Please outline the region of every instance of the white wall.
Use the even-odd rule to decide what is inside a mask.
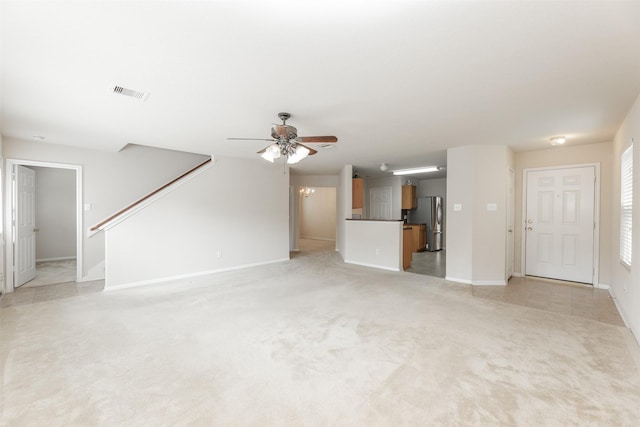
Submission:
[[[447,248],[447,270],[446,275],[448,279],[477,285],[496,284],[505,284],[506,264],[506,209],[508,172],[512,162],[511,150],[505,146],[466,146],[447,150],[447,195],[446,199],[448,231]],[[497,204],[497,210],[487,210],[487,204]],[[462,209],[458,211],[453,209],[454,204],[460,204]]]
[[[128,219],[106,231],[106,290],[130,285],[164,281],[172,278],[193,276],[213,272],[280,261],[289,260],[289,206],[288,201],[289,175],[282,173],[282,165],[256,160],[244,160],[228,158],[216,158],[216,164]]]
[[[634,224],[640,224],[640,107],[640,94],[616,134],[612,148],[612,165],[611,196],[611,217],[610,226],[611,241],[610,245],[611,291],[625,321],[634,334],[636,338],[640,343],[640,228]],[[630,270],[621,264],[619,260],[620,232],[620,156],[633,140],[634,144],[633,175],[633,197],[634,205],[632,221],[634,225],[632,235],[632,264]]]
[[[611,142],[575,146],[557,147],[541,150],[515,153],[515,215],[514,219],[515,229],[515,257],[514,272],[524,274],[521,263],[522,252],[521,250],[522,236],[525,220],[522,213],[523,181],[523,169],[552,166],[561,166],[577,164],[600,163],[600,221],[599,250],[600,254],[599,271],[599,284],[609,284],[611,279],[610,268],[610,252],[616,248],[611,246],[611,219],[613,205],[617,203],[612,197],[611,189],[613,184],[612,144]]]
[[[76,170],[30,166],[35,172],[35,212],[36,226],[39,231],[36,234],[36,260],[45,260],[71,258],[76,258]]]
[[[92,226],[131,203],[205,160],[209,156],[133,145],[128,146],[119,152],[109,152],[83,149],[54,144],[5,138],[4,143],[4,158],[70,164],[83,166],[83,203],[91,205],[91,210],[83,212],[83,228],[85,232]],[[85,280],[99,279],[104,277],[104,236],[102,232],[91,237],[83,236],[83,275]],[[5,195],[5,203],[9,195]]]
[[[299,195],[300,205],[300,236],[306,238],[335,241],[336,235],[336,187],[307,187],[315,190],[313,194],[309,196]]]
[[[337,247],[338,251],[344,260],[345,254],[345,249],[346,245],[345,240],[345,228],[346,218],[351,218],[352,212],[352,173],[353,169],[352,165],[345,165],[342,169],[339,176],[339,183],[337,189],[337,202],[336,206],[337,214],[337,222],[336,226],[337,230]]]
[[[460,147],[447,150],[447,195],[445,199],[446,207],[446,221],[448,226],[446,276],[450,280],[466,283],[471,283],[472,277],[472,244],[471,239],[473,227],[473,151],[468,147]],[[461,210],[456,211],[452,208],[455,203],[461,205]]]
[[[344,261],[348,263],[395,271],[402,271],[402,235],[403,221],[398,221],[347,220],[345,228],[346,238],[346,248]]]

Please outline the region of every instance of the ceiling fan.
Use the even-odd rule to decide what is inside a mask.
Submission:
[[[317,151],[301,143],[335,143],[338,139],[334,136],[298,136],[296,128],[285,123],[292,115],[283,111],[277,115],[282,121],[282,125],[274,124],[271,129],[271,139],[253,138],[227,138],[227,140],[252,140],[269,141],[273,143],[258,152],[262,158],[271,162],[280,157],[285,155],[288,164],[293,164],[298,162],[309,155],[315,155]]]

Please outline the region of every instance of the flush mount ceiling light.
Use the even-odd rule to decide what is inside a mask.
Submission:
[[[556,137],[550,138],[550,141],[551,145],[561,145],[565,143],[566,141],[566,137],[562,136],[558,136]]]
[[[417,174],[422,173],[435,172],[439,171],[439,167],[437,166],[428,166],[426,167],[407,169],[397,170],[393,171],[394,176],[395,175],[402,175]]]
[[[381,163],[380,168],[381,172],[382,170],[383,172],[388,170],[388,167],[386,163]]]

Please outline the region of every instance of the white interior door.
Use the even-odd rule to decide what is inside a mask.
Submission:
[[[587,283],[593,283],[595,180],[595,166],[535,171],[527,172],[527,188],[525,228],[526,249],[526,274],[543,277]]]
[[[16,165],[15,180],[15,190],[16,188],[14,219],[15,229],[14,268],[15,278],[14,287],[18,287],[35,278],[36,273],[35,260],[35,171],[24,166]]]
[[[506,256],[506,280],[513,276],[514,262],[514,227],[515,205],[515,178],[514,171],[510,169],[508,172],[507,207],[506,205],[507,213],[507,235],[506,249],[507,247]]]
[[[370,188],[370,219],[392,219],[392,188],[389,187]]]

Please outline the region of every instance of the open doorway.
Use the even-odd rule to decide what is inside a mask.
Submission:
[[[335,250],[336,231],[336,188],[332,187],[301,187],[298,189],[299,199],[299,248],[301,252],[331,251]]]
[[[6,261],[7,271],[6,290],[10,292],[19,286],[32,287],[82,280],[82,166],[75,165],[8,159],[5,179],[7,200],[6,206]]]

